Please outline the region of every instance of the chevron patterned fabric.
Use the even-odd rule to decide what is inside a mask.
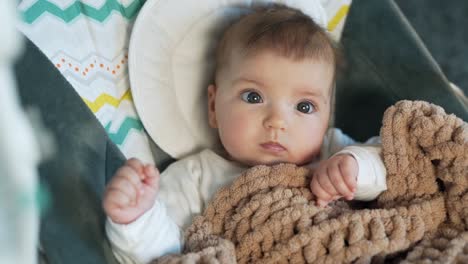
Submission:
[[[134,20],[146,0],[21,0],[17,8],[22,17],[19,28],[29,39],[39,47],[62,74],[72,85],[89,108],[95,115],[107,132],[112,141],[117,145],[126,157],[136,157],[146,162],[155,163],[149,147],[149,138],[136,112],[131,94],[128,73],[128,59],[127,55],[130,34]],[[341,33],[351,0],[319,0],[323,4],[329,18],[328,29],[334,37],[338,39]]]
[[[146,0],[24,0],[17,6],[22,18],[20,26],[21,31],[39,47],[62,74],[72,85],[89,108],[95,115],[107,132],[112,141],[117,144],[126,157],[137,157],[146,162],[154,162],[149,146],[149,139],[137,114],[133,104],[130,88],[127,65],[127,57],[129,38],[134,19]]]
[[[62,9],[56,4],[51,1],[45,0],[39,0],[23,11],[24,22],[31,24],[35,22],[39,17],[46,13],[49,13],[54,16],[63,20],[64,22],[69,23],[79,16],[82,15],[99,22],[104,22],[114,10],[127,19],[133,19],[140,9],[143,1],[135,1],[125,6],[117,0],[107,0],[104,4],[99,7],[96,7],[89,4],[83,3],[85,1],[76,1],[64,9]]]

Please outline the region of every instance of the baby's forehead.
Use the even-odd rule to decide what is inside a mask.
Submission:
[[[264,69],[270,69],[278,67],[286,62],[289,68],[302,70],[300,65],[303,65],[305,69],[310,69],[310,65],[314,65],[313,69],[322,71],[328,75],[330,74],[334,77],[336,69],[336,64],[331,59],[315,56],[299,58],[285,55],[270,49],[266,49],[262,50],[259,50],[255,52],[247,53],[232,54],[231,58],[224,65],[228,70],[225,72],[229,75],[235,75],[243,72],[247,74],[251,71],[262,73]]]
[[[310,91],[317,90],[325,94],[328,94],[334,80],[335,65],[331,62],[320,58],[313,58],[297,59],[285,57],[281,55],[270,52],[266,52],[254,56],[237,58],[229,68],[223,78],[229,79],[232,83],[237,82],[248,82],[260,84],[260,86],[283,84],[288,87],[292,86],[300,88],[303,90],[309,88]]]
[[[242,67],[248,64],[254,63],[262,59],[266,55],[270,55],[275,59],[280,60],[285,59],[289,61],[294,64],[301,64],[305,62],[316,62],[333,71],[335,71],[337,67],[335,62],[332,58],[318,55],[312,55],[301,57],[285,54],[278,50],[270,48],[262,48],[264,49],[248,50],[243,51],[238,49],[231,52],[229,56],[226,58],[225,63],[217,65],[217,68],[222,68],[226,67],[232,70],[237,66],[241,66]],[[264,66],[271,67],[275,67],[275,64],[266,65]]]

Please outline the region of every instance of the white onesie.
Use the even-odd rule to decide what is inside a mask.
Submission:
[[[190,224],[193,217],[202,213],[204,209],[218,189],[231,183],[248,167],[226,160],[211,150],[207,149],[199,153],[187,157],[172,164],[161,174],[160,189],[157,200],[151,209],[130,224],[122,225],[114,223],[108,218],[106,225],[106,231],[116,257],[122,263],[147,263],[153,259],[169,253],[180,253],[183,247],[183,230]],[[356,192],[354,196],[356,200],[373,200],[386,189],[386,171],[380,156],[381,149],[379,144],[372,144],[378,142],[379,138],[372,138],[363,145],[356,145],[355,141],[345,135],[338,129],[330,129],[327,133],[323,145],[321,155],[322,159],[326,159],[336,153],[349,153],[355,157],[359,166]],[[315,161],[311,166],[318,165]]]

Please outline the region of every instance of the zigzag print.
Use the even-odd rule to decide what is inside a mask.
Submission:
[[[50,57],[51,60],[55,62],[59,62],[63,59],[68,59],[73,60],[73,61],[78,63],[91,62],[95,62],[98,60],[107,64],[119,62],[117,61],[122,60],[126,60],[127,58],[128,47],[127,46],[115,52],[116,56],[115,57],[111,59],[105,58],[102,54],[95,51],[90,51],[86,57],[82,59],[78,59],[64,50],[57,49],[54,54]]]
[[[128,81],[128,74],[124,74],[117,76],[110,76],[109,74],[102,72],[95,72],[97,73],[85,79],[82,77],[70,72],[67,71],[62,73],[62,74],[65,78],[71,82],[75,82],[88,87],[92,85],[95,82],[100,80],[104,80],[112,84],[117,84],[123,81]]]
[[[114,143],[121,146],[127,136],[131,130],[143,131],[143,126],[140,120],[131,117],[127,117],[122,124],[116,133],[114,133],[110,132],[110,130],[111,122],[110,122],[105,126],[105,130],[106,130],[110,138]]]
[[[116,98],[108,94],[103,93],[93,102],[90,101],[82,97],[83,100],[86,104],[92,111],[93,113],[97,113],[98,112],[100,108],[107,104],[111,105],[117,108],[123,100],[127,100],[132,101],[132,97],[130,91],[130,89],[128,89],[123,96],[119,99]]]
[[[99,10],[87,4],[77,1],[65,9],[64,10],[47,0],[39,0],[26,10],[22,12],[24,22],[31,24],[35,22],[40,17],[45,13],[48,13],[64,21],[65,23],[69,23],[79,16],[82,15],[86,16],[99,22],[103,22],[115,11],[130,20],[136,15],[146,0],[136,0],[126,7],[124,6],[116,0],[106,0],[106,2]]]
[[[106,80],[113,83],[117,83],[122,81],[123,79],[127,80],[128,78],[128,73],[126,70],[119,73],[110,73],[104,70],[95,70],[89,73],[80,73],[74,72],[70,70],[63,70],[65,71],[60,71],[65,78],[71,78],[77,82],[78,82],[83,85],[89,85],[98,80]]]
[[[327,27],[329,31],[333,31],[336,27],[347,14],[348,14],[350,6],[348,5],[344,5],[340,7],[340,8],[334,16],[329,22]]]
[[[127,49],[120,50],[114,59],[109,60],[94,52],[89,54],[85,59],[77,59],[62,50],[57,51],[51,58],[51,59],[58,70],[64,75],[71,75],[79,77],[81,79],[88,80],[95,77],[95,75],[111,77],[120,79],[124,75],[126,78],[127,71],[126,71],[128,56],[126,55]]]

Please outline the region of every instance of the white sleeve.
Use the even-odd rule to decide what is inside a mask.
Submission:
[[[365,201],[369,201],[375,199],[381,193],[387,189],[386,180],[386,169],[381,158],[381,147],[377,145],[361,145],[357,146],[347,146],[347,147],[335,154],[351,154],[357,161],[359,170],[357,180],[357,186],[354,199]]]
[[[125,225],[114,223],[109,217],[106,222],[106,232],[111,244],[115,256],[120,263],[147,263],[156,258],[169,253],[179,253],[181,250],[181,244],[182,234],[179,228],[168,215],[164,204],[157,200],[151,209],[149,210],[132,223]]]
[[[362,145],[363,143],[356,141],[352,138],[337,128],[330,128],[326,133],[324,139],[321,150],[322,154],[322,159],[327,159],[332,156],[339,151],[348,146],[359,144]],[[372,137],[365,142],[364,145],[372,145],[381,144],[380,137],[376,136]]]
[[[161,175],[159,196],[161,201],[164,203],[167,208],[168,214],[180,228],[186,228],[191,222],[193,217],[202,213],[203,205],[200,192],[200,186],[202,171],[199,156],[195,155],[188,158],[177,162],[170,165]]]
[[[358,200],[366,201],[375,199],[379,194],[387,189],[386,182],[386,169],[381,157],[381,146],[380,137],[373,137],[367,140],[364,144],[357,142],[337,128],[333,128],[328,130],[324,141],[324,145],[322,149],[323,153],[323,158],[328,158],[333,155],[344,154],[350,154],[358,161],[359,171],[357,181],[357,189],[354,197]]]
[[[106,231],[111,243],[114,254],[121,263],[146,263],[158,257],[171,253],[180,253],[183,248],[183,229],[191,222],[193,215],[200,213],[202,204],[199,198],[199,184],[201,172],[199,158],[196,156],[190,158],[184,159],[171,164],[165,171],[161,173],[160,182],[160,187],[157,200],[152,208],[133,222],[127,225],[121,225],[114,223],[108,219],[106,226]]]

